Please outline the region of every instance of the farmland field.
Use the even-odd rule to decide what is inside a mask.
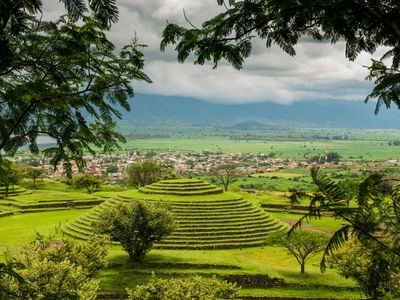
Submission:
[[[391,159],[398,158],[400,154],[400,147],[388,145],[388,142],[376,140],[366,141],[367,140],[327,141],[279,141],[241,140],[233,140],[221,138],[208,138],[200,139],[187,138],[183,139],[141,139],[131,140],[121,146],[125,150],[168,151],[170,150],[188,152],[206,150],[214,152],[252,152],[265,153],[276,152],[276,157],[283,158],[301,159],[318,155],[323,155],[326,149],[331,152],[337,152],[346,160],[374,160],[381,161]]]

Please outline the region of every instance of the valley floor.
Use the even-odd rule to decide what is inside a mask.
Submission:
[[[285,283],[284,287],[276,287],[268,288],[253,286],[243,286],[241,290],[241,296],[267,297],[314,297],[346,299],[360,299],[361,297],[353,282],[338,275],[334,269],[328,269],[326,273],[321,273],[319,267],[319,256],[314,258],[306,265],[306,274],[301,275],[299,266],[293,257],[289,255],[285,249],[268,245],[264,247],[223,250],[152,250],[146,258],[144,263],[133,266],[129,264],[127,254],[118,246],[109,246],[108,267],[102,271],[100,277],[101,293],[117,295],[123,294],[126,288],[147,282],[153,275],[165,278],[176,277],[185,277],[194,275],[209,276],[216,276],[220,278],[235,278],[240,281],[247,277],[252,281],[268,278],[281,278]],[[65,238],[60,228],[69,221],[87,212],[89,209],[71,209],[29,213],[20,213],[0,218],[0,253],[14,248],[33,239],[36,232],[53,235],[57,239]],[[329,233],[333,231],[338,225],[335,220],[326,217],[307,225],[314,229]],[[277,210],[271,214],[288,223],[294,222],[299,215]],[[256,204],[268,202],[265,195],[262,201],[255,195],[246,196]],[[116,191],[99,192],[97,196],[111,197],[120,193]],[[0,256],[0,260],[4,260],[4,256]],[[80,196],[75,193],[74,197]]]

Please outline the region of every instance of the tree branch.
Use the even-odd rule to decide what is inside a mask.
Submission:
[[[370,19],[375,19],[379,20],[382,24],[382,25],[386,26],[395,38],[399,41],[400,41],[400,29],[397,20],[391,19],[390,19],[386,16],[384,16],[373,9],[360,0],[346,0],[352,4],[356,7],[360,9],[369,16],[372,18]]]

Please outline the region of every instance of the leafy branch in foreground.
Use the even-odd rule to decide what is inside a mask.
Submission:
[[[115,131],[115,118],[121,118],[120,108],[130,110],[129,97],[133,95],[132,81],[151,81],[143,71],[144,57],[140,50],[142,46],[135,38],[130,44],[125,46],[116,54],[114,45],[107,39],[106,32],[109,28],[95,17],[83,16],[79,25],[64,16],[55,22],[45,22],[35,19],[30,20],[27,29],[10,42],[10,48],[14,54],[6,71],[0,73],[0,150],[12,156],[20,146],[28,145],[31,152],[38,153],[37,138],[42,135],[51,137],[57,145],[46,150],[45,154],[53,156],[51,162],[55,167],[62,162],[68,176],[71,177],[73,159],[81,169],[84,165],[83,154],[86,150],[91,153],[98,149],[108,151],[126,139]],[[8,26],[4,30],[12,30]]]
[[[10,47],[10,42],[17,37],[30,29],[30,23],[38,15],[42,13],[43,7],[43,0],[2,0],[0,3],[0,74],[5,71],[16,54]],[[116,0],[91,0],[87,1],[83,0],[60,0],[64,5],[71,21],[77,21],[87,14],[93,14],[102,24],[107,25],[114,23],[118,20],[118,9],[116,5]]]
[[[295,47],[302,38],[307,38],[316,41],[329,41],[334,44],[340,41],[345,41],[345,55],[352,62],[362,52],[374,53],[379,46],[386,46],[387,52],[377,61],[373,61],[369,69],[371,74],[366,79],[375,80],[375,88],[366,100],[377,99],[376,113],[383,104],[389,107],[393,101],[400,108],[400,4],[398,0],[366,1],[350,0],[346,1],[340,0],[289,1],[275,0],[252,0],[238,1],[230,0],[226,10],[203,23],[201,27],[196,27],[192,25],[188,28],[174,24],[167,24],[163,32],[163,38],[160,45],[161,50],[165,50],[168,45],[175,45],[178,62],[184,62],[194,53],[194,63],[202,65],[207,62],[211,62],[215,69],[221,60],[225,60],[237,69],[242,69],[245,60],[251,55],[253,38],[260,38],[265,41],[266,48],[276,45],[292,57],[296,54]],[[217,0],[219,5],[226,5],[225,1]]]

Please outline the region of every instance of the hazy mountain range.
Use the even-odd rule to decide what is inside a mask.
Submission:
[[[378,115],[374,115],[375,103],[365,104],[361,101],[357,102],[351,101],[332,100],[310,101],[301,101],[288,105],[284,105],[268,102],[230,105],[212,103],[192,98],[154,95],[137,94],[131,101],[132,107],[131,112],[125,112],[121,123],[125,125],[141,123],[141,124],[178,123],[191,125],[198,124],[209,124],[237,129],[259,129],[275,127],[284,128],[297,126],[306,127],[360,128],[369,128],[374,129],[378,128],[387,129],[391,128],[400,129],[400,123],[396,121],[400,118],[400,111],[395,107],[388,110],[383,107]]]

